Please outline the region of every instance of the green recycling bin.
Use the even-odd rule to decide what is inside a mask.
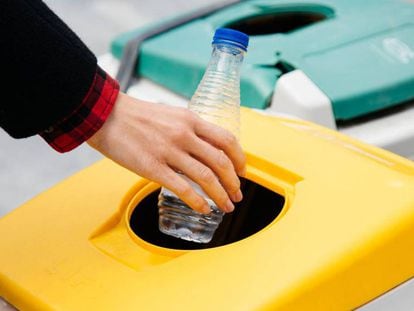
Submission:
[[[251,47],[247,55],[241,82],[241,101],[244,106],[278,113],[287,114],[312,121],[408,157],[414,156],[414,32],[414,3],[409,1],[373,0],[364,1],[348,0],[328,0],[300,3],[289,0],[254,0],[239,2],[209,15],[186,23],[145,41],[141,47],[136,74],[188,99],[194,92],[206,66],[210,51],[210,39],[217,27],[228,27],[242,31],[250,35]],[[119,59],[127,42],[136,36],[154,30],[171,20],[167,20],[125,33],[116,38],[112,44],[112,54]],[[180,19],[179,15],[170,19]]]

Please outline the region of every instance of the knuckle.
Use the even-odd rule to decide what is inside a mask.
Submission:
[[[187,198],[191,197],[194,191],[190,184],[186,183],[178,187],[176,191],[177,191],[177,195],[180,197]]]
[[[187,110],[186,113],[186,117],[189,121],[194,122],[198,120],[199,120],[199,119],[198,115],[193,112],[189,110]]]
[[[235,178],[233,182],[232,180],[232,183],[227,186],[227,190],[229,193],[233,193],[237,192],[240,188],[240,182],[238,178]]]
[[[185,108],[180,108],[181,111],[180,112],[183,119],[187,121],[191,121],[190,122],[195,120],[196,114],[193,112]]]
[[[217,158],[217,162],[220,168],[226,169],[227,168],[231,167],[232,164],[230,160],[225,154],[224,152],[220,151],[218,156]]]
[[[223,139],[225,144],[228,145],[232,146],[236,144],[237,144],[237,140],[236,138],[232,133],[228,132],[224,135],[223,134]]]
[[[204,183],[209,184],[215,181],[216,177],[214,173],[207,167],[203,167],[200,171],[199,176],[200,174],[200,178]]]
[[[215,199],[215,202],[220,206],[224,206],[229,199],[228,195],[223,191],[225,190],[221,191],[220,192]]]
[[[194,209],[199,211],[202,210],[205,204],[205,203],[204,199],[200,196],[199,197],[198,195],[194,197],[191,204],[193,208]]]
[[[174,141],[179,142],[180,142],[187,139],[188,137],[188,132],[184,127],[178,126],[171,131],[171,135],[172,135]]]
[[[245,166],[247,162],[247,160],[245,155],[242,151],[240,154],[241,157],[240,162],[241,160],[241,165]]]
[[[141,168],[139,170],[142,175],[146,176],[150,176],[154,179],[160,177],[160,173],[163,169],[163,168],[159,160],[155,157],[149,154],[145,153],[140,157],[134,157],[132,161],[133,161],[133,167],[137,168]]]

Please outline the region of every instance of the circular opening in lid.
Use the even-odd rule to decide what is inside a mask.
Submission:
[[[237,20],[225,25],[226,27],[240,31],[250,36],[259,35],[265,35],[279,33],[287,33],[312,24],[325,20],[327,17],[326,15],[318,12],[309,12],[286,11],[282,12],[276,12],[250,16]]]
[[[230,244],[248,237],[258,232],[267,226],[279,215],[283,208],[285,200],[283,196],[268,189],[252,181],[245,179],[241,179],[241,186],[244,197],[242,201],[236,204],[235,211],[225,215],[213,238],[209,243],[203,244],[191,242],[175,238],[161,233],[158,228],[158,209],[157,205],[158,201],[159,190],[152,192],[137,204],[133,210],[129,221],[131,230],[141,239],[151,244],[165,248],[185,250],[204,249]]]

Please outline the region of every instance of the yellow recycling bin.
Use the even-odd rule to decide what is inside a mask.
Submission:
[[[410,161],[385,151],[356,141],[341,134],[310,123],[267,116],[250,110],[242,110],[242,143],[248,157],[248,171],[244,186],[245,198],[234,215],[229,215],[211,245],[199,246],[164,237],[156,228],[156,197],[159,186],[140,177],[107,160],[103,160],[66,180],[0,219],[0,296],[21,310],[326,310],[346,310],[358,307],[414,276],[414,165]]]

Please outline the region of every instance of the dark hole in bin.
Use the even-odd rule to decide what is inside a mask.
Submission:
[[[250,236],[259,231],[268,225],[278,216],[282,209],[285,201],[284,197],[247,179],[241,179],[241,186],[244,196],[242,202],[238,203],[234,212],[225,215],[212,240],[206,244],[201,244],[187,241],[168,236],[162,233],[158,229],[158,211],[157,204],[159,191],[155,191],[142,200],[135,208],[130,219],[130,226],[134,233],[142,239],[152,244],[163,247],[175,249],[202,249],[220,246],[235,242]]]
[[[327,18],[327,16],[323,14],[315,12],[276,12],[276,13],[261,15],[251,16],[226,25],[226,27],[241,31],[251,36],[256,35],[264,35],[278,33],[287,33],[308,25],[321,21]]]

